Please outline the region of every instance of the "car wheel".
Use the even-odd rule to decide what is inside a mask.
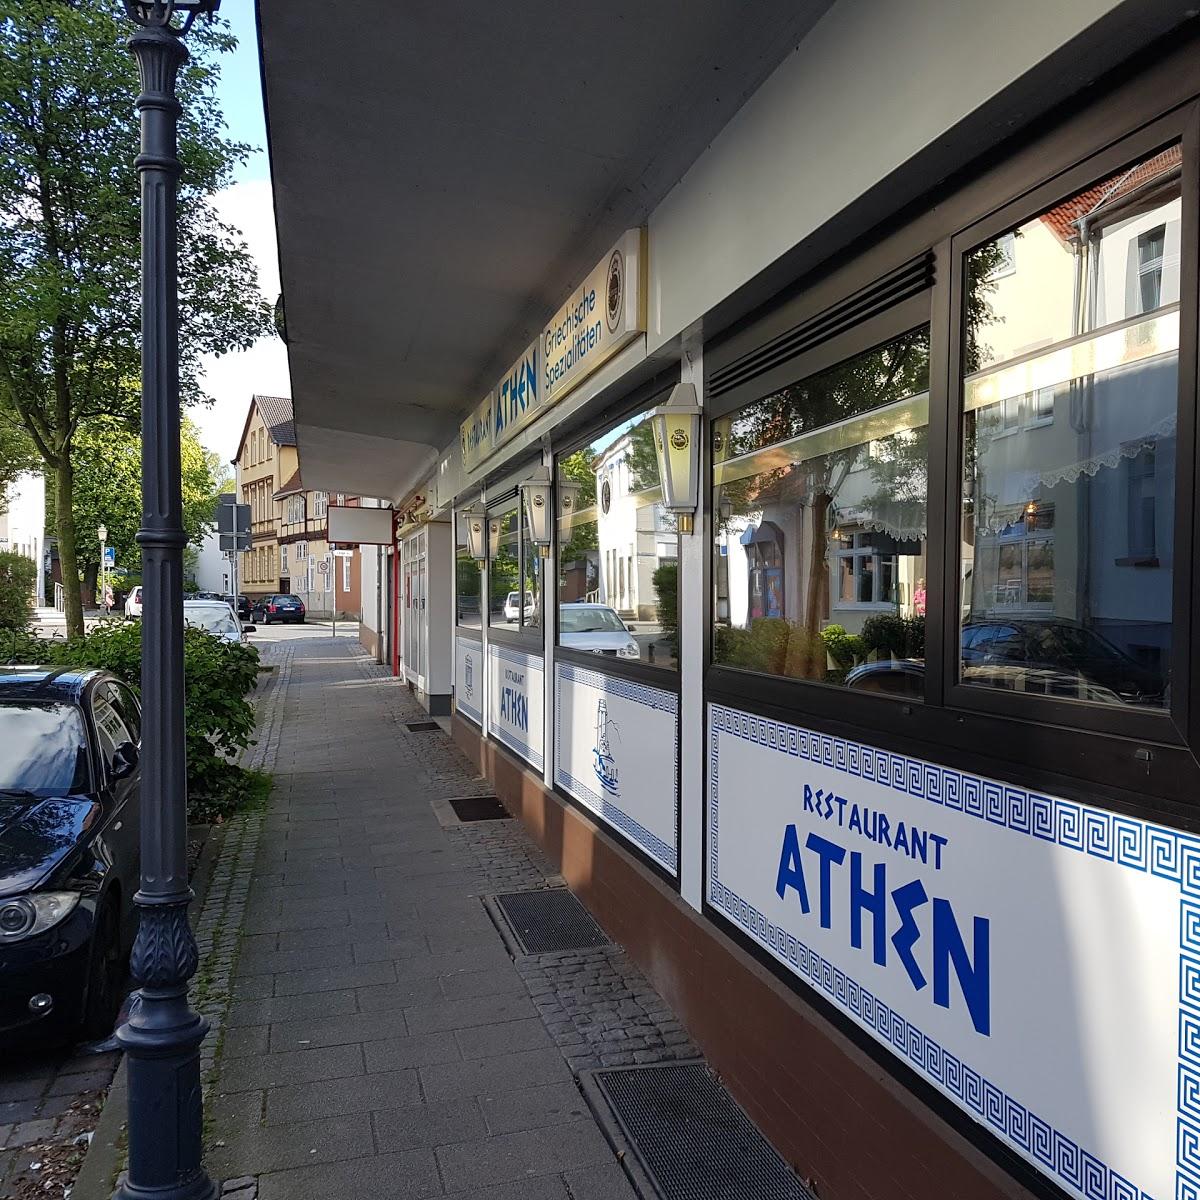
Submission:
[[[116,903],[110,900],[106,902],[98,917],[91,948],[83,1024],[84,1037],[91,1039],[105,1038],[112,1033],[119,1013],[126,973],[125,956],[122,949],[118,916]]]

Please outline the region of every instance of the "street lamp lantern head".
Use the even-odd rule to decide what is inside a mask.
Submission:
[[[107,541],[108,533],[107,527],[101,523],[97,530],[97,535],[98,539],[101,543],[105,543]]]
[[[124,0],[125,8],[130,19],[143,27],[158,26],[165,27],[182,36],[189,31],[197,17],[214,15],[219,8],[222,0]],[[178,16],[183,24],[175,25],[174,20]]]

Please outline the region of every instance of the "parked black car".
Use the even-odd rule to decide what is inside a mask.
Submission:
[[[261,624],[269,625],[273,623],[305,623],[306,609],[302,600],[294,594],[276,594],[257,599],[252,608],[252,619]]]
[[[138,883],[140,808],[140,710],[131,691],[107,671],[29,667],[0,668],[0,1046],[76,1036],[101,1037],[112,1031],[122,998],[135,923],[133,899]]]
[[[240,594],[235,597],[231,596],[226,596],[222,598],[235,607],[238,617],[244,622],[249,622],[251,619],[251,606],[248,597],[244,594]]]

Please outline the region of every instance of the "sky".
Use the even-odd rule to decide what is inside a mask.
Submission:
[[[241,230],[258,266],[260,287],[272,305],[280,292],[271,189],[268,165],[253,0],[224,0],[220,11],[239,41],[236,51],[223,57],[219,96],[232,139],[257,147],[250,159],[237,170],[234,184],[213,198],[220,217]],[[286,349],[277,337],[263,338],[252,350],[203,359],[202,389],[215,400],[211,407],[190,409],[188,413],[199,427],[204,444],[228,461],[234,458],[252,393],[291,395]]]

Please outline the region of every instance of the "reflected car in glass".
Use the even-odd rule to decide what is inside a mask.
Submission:
[[[504,619],[509,623],[516,623],[522,614],[520,593],[511,590],[507,595],[503,608]],[[528,620],[535,614],[535,601],[530,594],[526,593],[524,599],[524,617]]]
[[[7,1047],[76,1036],[103,1037],[112,1032],[121,1001],[135,924],[133,898],[137,889],[140,813],[139,741],[141,716],[132,692],[106,671],[32,667],[0,668],[0,981],[0,1045]]]
[[[629,660],[640,659],[641,651],[629,630],[614,609],[605,605],[578,602],[561,604],[559,611],[559,644],[567,648]]]

